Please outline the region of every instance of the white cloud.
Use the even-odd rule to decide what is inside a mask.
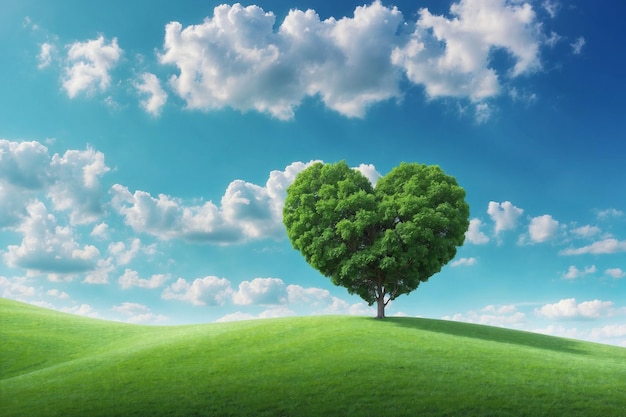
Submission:
[[[329,291],[324,289],[312,287],[306,288],[299,285],[287,285],[288,303],[295,306],[301,305],[305,305],[312,309],[312,314],[337,314],[360,315],[376,315],[375,309],[362,302],[351,304],[337,297],[331,295]]]
[[[615,217],[620,217],[624,215],[624,212],[620,210],[613,208],[607,208],[609,209],[599,210],[597,213],[597,217],[600,219],[604,220],[608,218]]]
[[[452,315],[447,315],[442,317],[443,320],[447,320],[471,323],[494,326],[507,327],[518,327],[527,321],[525,313],[518,311],[515,305],[507,305],[501,306],[489,305],[479,311],[470,311],[464,314],[460,313]]]
[[[123,242],[111,242],[108,248],[108,252],[112,257],[116,265],[127,265],[140,253],[148,254],[149,255],[154,254],[155,250],[155,245],[144,246],[139,238],[133,238],[128,245]]]
[[[113,264],[111,257],[104,259],[99,259],[96,264],[95,268],[87,273],[83,281],[84,283],[102,285],[109,283],[109,275],[117,268]]]
[[[478,103],[474,106],[475,112],[475,117],[476,123],[481,124],[486,123],[491,117],[495,110],[494,106],[487,103],[481,102],[483,103]]]
[[[571,255],[594,254],[609,254],[621,252],[626,252],[626,241],[619,241],[613,238],[611,238],[597,241],[589,245],[579,248],[571,248],[563,250],[559,252],[562,255]]]
[[[577,55],[581,53],[583,47],[586,43],[584,37],[580,36],[581,37],[577,38],[575,42],[570,44],[571,45],[573,54]]]
[[[495,224],[495,231],[496,235],[503,231],[513,229],[516,227],[517,219],[523,214],[523,210],[515,206],[511,202],[507,201],[500,203],[489,201],[487,212]]]
[[[466,97],[475,102],[497,95],[500,91],[499,75],[494,68],[490,67],[490,53],[495,49],[502,49],[509,53],[515,63],[509,74],[513,77],[534,71],[541,67],[539,59],[540,27],[530,4],[504,1],[461,0],[450,7],[451,19],[441,16],[434,15],[427,9],[420,9],[420,16],[410,40],[406,45],[395,48],[392,55],[392,61],[403,68],[411,82],[418,84],[423,84],[428,95],[433,98],[446,96],[459,97]],[[484,117],[486,108],[477,109],[480,117]]]
[[[545,36],[530,4],[503,0],[461,0],[450,7],[451,17],[435,16],[427,9],[420,9],[418,21],[406,21],[397,7],[386,7],[379,1],[355,9],[352,17],[321,19],[315,11],[292,9],[280,24],[274,14],[254,5],[245,7],[240,4],[216,6],[203,23],[185,27],[177,21],[166,24],[163,50],[159,57],[162,64],[177,66],[178,73],[171,76],[169,82],[175,93],[183,99],[189,109],[210,110],[229,107],[242,111],[255,110],[282,119],[293,119],[295,108],[307,97],[319,97],[327,107],[349,117],[363,117],[367,109],[375,103],[391,99],[401,99],[400,83],[404,76],[414,84],[423,85],[429,97],[469,98],[475,105],[477,120],[482,122],[489,118],[495,108],[483,101],[500,93],[500,76],[514,77],[541,69],[539,49]],[[492,67],[491,52],[504,49],[512,59],[514,66],[499,71]]]
[[[216,320],[215,322],[232,322],[237,321],[252,320],[259,319],[260,317],[256,315],[253,314],[240,312],[239,311],[237,312],[228,314]]]
[[[553,237],[556,231],[558,230],[559,222],[554,219],[549,215],[543,215],[531,219],[529,227],[529,235],[532,241],[540,243],[548,240]]]
[[[554,32],[552,32],[548,35],[544,35],[544,41],[543,39],[544,44],[550,47],[553,47],[559,42],[563,39],[563,37]]]
[[[517,311],[517,307],[513,304],[510,304],[506,305],[498,305],[500,306],[492,305],[488,305],[479,311],[483,312],[494,313],[499,315],[503,315],[515,313]]]
[[[95,318],[99,317],[98,312],[93,309],[93,307],[88,304],[83,304],[74,306],[62,308],[59,310],[68,313]]]
[[[284,232],[282,221],[282,209],[286,193],[286,189],[298,173],[309,165],[301,162],[295,162],[281,171],[272,171],[265,187],[240,180],[233,180],[225,191],[219,206],[210,201],[200,205],[187,206],[179,199],[161,194],[156,198],[143,191],[136,191],[132,193],[124,186],[117,184],[110,189],[113,195],[112,206],[125,217],[125,222],[136,231],[150,234],[163,239],[182,239],[190,241],[226,244],[236,243],[251,239],[281,236]]]
[[[73,224],[81,224],[94,222],[103,214],[102,200],[102,191],[99,179],[111,169],[105,165],[103,153],[89,148],[85,151],[69,150],[62,156],[55,154],[50,163],[50,171],[55,181],[50,187],[48,196],[53,203],[56,210],[70,210],[70,219]]]
[[[544,328],[537,328],[530,330],[533,332],[548,335],[567,338],[575,338],[580,339],[583,337],[583,333],[576,328],[566,327],[561,325],[557,325],[551,324]]]
[[[49,162],[48,150],[45,146],[35,141],[29,141],[17,142],[0,139],[0,180],[4,183],[17,187],[27,189],[41,189],[49,180],[49,174],[48,170]]]
[[[126,321],[130,323],[160,323],[168,320],[166,316],[154,314],[149,307],[141,304],[128,302],[122,302],[124,303],[111,307],[114,311],[122,313],[126,317]]]
[[[259,306],[272,306],[260,313],[255,313],[240,311],[223,316],[216,321],[228,321],[275,317],[292,316],[298,314],[311,314],[315,315],[326,314],[375,315],[375,309],[363,302],[351,303],[332,295],[328,290],[324,289],[311,287],[307,288],[299,285],[286,285],[281,278],[256,278],[250,281],[243,281],[236,291],[233,290],[230,281],[224,278],[208,277],[195,279],[191,284],[182,278],[165,288],[161,297],[166,300],[175,299],[197,305],[223,306],[228,305],[248,306],[252,308]]]
[[[0,275],[0,297],[24,301],[24,299],[34,296],[36,293],[36,288],[25,284],[27,283],[25,278],[12,278],[10,279]]]
[[[76,242],[71,228],[59,226],[54,216],[48,212],[44,204],[39,201],[33,201],[27,207],[27,214],[22,223],[15,229],[24,236],[20,245],[10,245],[4,257],[8,265],[12,267],[19,267],[41,272],[67,274],[83,272],[93,269],[100,254],[97,248],[91,245],[81,246]]]
[[[625,271],[620,268],[610,268],[605,270],[605,274],[612,277],[613,278],[617,279],[622,278],[626,276],[626,271]]]
[[[332,296],[328,290],[319,288],[306,288],[299,285],[290,285],[287,288],[288,298],[289,304],[307,304],[316,308],[328,304],[328,300],[332,300]]]
[[[591,338],[596,339],[613,338],[626,337],[626,324],[611,324],[599,328],[595,328],[591,330]]]
[[[522,90],[521,92],[518,88],[514,87],[508,87],[508,93],[511,99],[515,102],[519,101],[528,105],[529,105],[537,101],[537,94],[532,92]]]
[[[451,263],[451,267],[464,266],[471,266],[476,264],[477,260],[477,259],[473,257],[467,258],[464,257],[454,261]]]
[[[572,229],[572,233],[573,233],[578,237],[585,238],[589,238],[600,233],[601,229],[596,226],[587,225]]]
[[[97,88],[101,91],[105,91],[109,86],[111,81],[110,76],[111,69],[115,67],[119,60],[123,51],[118,45],[117,38],[113,38],[112,41],[107,44],[103,36],[100,36],[96,39],[90,40],[83,42],[76,42],[69,47],[67,58],[68,64],[65,69],[65,76],[63,85],[69,97],[73,98],[83,91],[91,93]]]
[[[208,276],[203,278],[197,278],[190,285],[184,278],[179,278],[176,282],[165,288],[162,294],[162,298],[167,300],[174,299],[189,302],[194,305],[202,305],[217,306],[222,305],[231,299],[233,292],[229,281],[224,278],[219,278],[212,276]]]
[[[38,67],[39,69],[43,69],[49,66],[52,61],[52,55],[55,51],[55,46],[47,42],[41,44],[40,48],[40,52],[38,56],[38,62],[39,60]]]
[[[46,292],[47,295],[57,298],[62,299],[70,299],[69,294],[66,293],[57,289],[51,289]]]
[[[163,285],[169,278],[169,276],[164,274],[157,274],[153,275],[148,279],[140,278],[138,272],[130,269],[126,269],[122,276],[121,275],[118,281],[120,285],[123,289],[127,289],[133,287],[152,289],[157,288]]]
[[[485,233],[480,231],[482,224],[482,220],[475,218],[470,220],[469,227],[465,235],[467,241],[473,244],[484,244],[490,241],[488,237]]]
[[[26,142],[16,142],[1,139],[0,144],[0,227],[10,227],[18,224],[22,216],[26,214],[25,209],[26,204],[34,197],[35,193],[41,190],[50,182],[49,159],[47,148],[36,141]]]
[[[582,270],[580,270],[575,266],[571,265],[568,269],[568,270],[563,276],[564,279],[575,279],[580,278],[586,275],[595,273],[597,270],[595,266],[595,265],[590,266],[586,267]]]
[[[159,79],[153,73],[143,73],[141,76],[141,81],[134,84],[136,89],[143,95],[147,96],[145,99],[141,100],[140,104],[143,109],[150,114],[155,117],[160,115],[161,111],[167,100],[167,94],[161,87]]]
[[[47,147],[38,142],[15,142],[0,139],[0,227],[11,227],[16,225],[26,213],[26,205],[35,198],[41,198],[44,192],[53,204],[54,209],[69,211],[72,224],[82,224],[96,221],[103,212],[100,179],[109,169],[104,162],[104,155],[90,148],[83,151],[69,150],[62,156],[55,154],[50,158]]]
[[[595,319],[608,316],[613,313],[613,302],[609,301],[594,300],[577,303],[575,298],[563,299],[556,303],[552,304],[547,304],[535,310],[537,315],[551,319]]]
[[[268,113],[280,119],[293,118],[294,110],[306,96],[319,96],[328,107],[350,117],[361,117],[368,106],[379,101],[399,96],[398,75],[388,58],[399,27],[403,20],[400,12],[395,8],[387,8],[375,2],[368,6],[356,7],[353,18],[329,19],[322,22],[314,10],[303,11],[292,9],[274,33],[275,15],[256,6],[222,5],[215,7],[213,17],[207,17],[202,24],[184,27],[176,21],[167,25],[163,53],[160,58],[162,63],[177,65],[180,74],[170,77],[170,85],[191,109],[209,110],[228,106],[242,111],[251,110]]]
[[[556,1],[545,0],[542,2],[542,6],[550,16],[552,18],[556,17],[557,13],[560,8],[560,4]]]
[[[357,170],[368,179],[373,186],[375,186],[378,180],[381,176],[381,175],[376,169],[374,165],[370,164],[361,164],[357,167],[353,169]]]
[[[239,311],[234,313],[228,314],[216,320],[216,322],[228,322],[248,320],[252,320],[270,318],[274,318],[294,316],[295,312],[285,307],[274,307],[263,311],[257,315],[241,312]]]
[[[90,236],[103,240],[107,239],[108,237],[108,231],[109,227],[107,223],[102,222],[93,227],[92,232],[91,230]]]
[[[239,284],[238,291],[233,294],[233,300],[234,304],[243,305],[263,305],[284,304],[287,300],[287,295],[284,282],[278,278],[256,278],[251,281],[244,281]]]

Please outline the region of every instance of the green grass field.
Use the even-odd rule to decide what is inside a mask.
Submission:
[[[139,326],[82,318],[0,298],[0,416],[420,416],[571,416],[626,417],[626,349],[496,328],[445,321],[409,318],[305,317],[187,326]]]

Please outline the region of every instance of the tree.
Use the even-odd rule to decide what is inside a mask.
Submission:
[[[465,190],[457,184],[454,177],[446,175],[441,168],[414,163],[403,163],[378,180],[375,187],[359,172],[342,161],[334,164],[315,163],[299,173],[288,189],[283,212],[283,221],[293,247],[301,252],[309,264],[331,280],[333,284],[345,287],[350,294],[357,294],[370,305],[377,303],[377,318],[384,318],[386,304],[401,295],[410,293],[436,273],[456,255],[456,248],[463,244],[469,224],[469,207],[465,200]]]

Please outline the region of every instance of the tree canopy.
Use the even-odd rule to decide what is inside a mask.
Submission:
[[[334,164],[315,163],[299,173],[288,189],[283,212],[283,221],[293,247],[301,252],[309,264],[336,284],[345,287],[349,293],[358,295],[370,305],[377,303],[379,319],[383,317],[385,306],[400,295],[410,293],[436,273],[455,256],[457,247],[463,244],[469,224],[469,207],[465,200],[465,190],[457,184],[455,178],[446,174],[440,167],[413,163],[403,163],[378,180],[375,188],[365,176],[342,161]]]

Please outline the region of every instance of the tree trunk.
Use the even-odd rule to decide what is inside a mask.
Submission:
[[[385,318],[385,311],[384,294],[382,297],[378,298],[377,303],[377,316],[376,318],[380,319]]]

